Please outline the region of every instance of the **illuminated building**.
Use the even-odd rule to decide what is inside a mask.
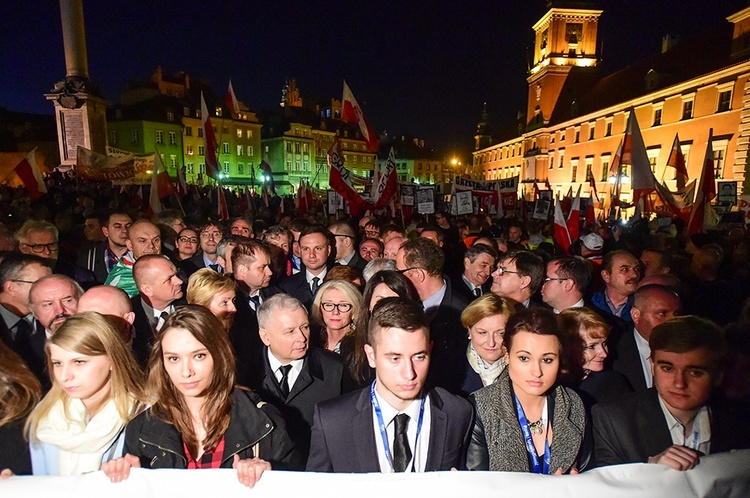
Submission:
[[[434,150],[426,147],[423,140],[407,135],[402,135],[389,141],[381,142],[378,161],[380,168],[384,169],[391,147],[393,147],[399,181],[403,183],[436,184],[450,183],[453,179],[451,172],[447,170],[444,161]]]
[[[599,55],[596,50],[598,19],[603,11],[580,6],[586,2],[552,2],[549,9],[535,25],[534,64],[527,77],[528,87],[527,113],[519,128],[503,135],[494,143],[485,114],[475,137],[474,167],[487,181],[520,175],[524,194],[531,194],[533,181],[549,180],[555,195],[565,195],[571,186],[575,192],[582,183],[582,196],[590,196],[589,178],[594,177],[600,198],[608,196],[609,167],[626,128],[630,109],[634,108],[644,139],[649,159],[656,178],[675,191],[674,169],[665,167],[676,133],[685,156],[690,180],[699,177],[711,129],[716,180],[737,181],[740,193],[745,182],[750,141],[750,48],[750,7],[730,16],[725,23],[701,35],[677,43],[666,37],[662,52],[604,77],[597,74]],[[630,200],[629,170],[623,170],[623,200]]]

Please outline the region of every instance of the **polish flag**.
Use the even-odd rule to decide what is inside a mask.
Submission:
[[[238,120],[240,111],[239,104],[230,79],[226,96],[225,103],[233,118]]]
[[[218,215],[219,219],[224,220],[224,221],[229,219],[229,214],[228,207],[223,188],[220,184],[217,189],[218,197],[217,203],[218,209]]]
[[[349,202],[350,212],[355,218],[368,209],[372,209],[372,205],[364,201],[360,195],[355,189],[351,182],[351,174],[344,164],[343,154],[341,152],[341,143],[338,136],[328,151],[327,157],[329,169],[329,184],[331,188],[337,192]]]
[[[161,199],[167,198],[171,195],[176,193],[175,189],[163,163],[160,155],[157,151],[154,155],[154,168],[152,176],[151,188],[149,198],[149,208],[153,214],[159,214],[163,209]]]
[[[201,113],[205,151],[205,160],[206,172],[209,177],[216,179],[218,179],[218,161],[216,153],[218,148],[218,143],[216,139],[213,127],[211,123],[210,115],[202,92],[201,93]]]
[[[580,184],[576,195],[571,202],[571,206],[568,217],[566,221],[566,225],[568,229],[570,240],[573,241],[577,240],[580,236],[580,222],[581,216],[580,201],[580,197],[582,184]]]
[[[346,82],[344,80],[342,104],[343,102],[342,121],[352,124],[358,125],[369,151],[376,153],[378,150],[378,139],[373,130],[364,117],[361,109]]]
[[[394,149],[392,146],[385,166],[385,170],[380,172],[374,196],[371,197],[374,209],[379,209],[388,205],[390,200],[394,198],[398,188],[397,166],[396,166]],[[375,181],[372,182],[375,186]]]
[[[554,239],[563,250],[566,255],[571,244],[571,237],[562,210],[560,201],[558,199],[555,203],[554,220]]]
[[[655,191],[655,186],[656,180],[653,174],[646,150],[645,144],[638,124],[635,110],[631,107],[626,133],[624,140],[622,152],[622,164],[631,164],[631,185],[633,192],[633,204],[637,204],[639,199],[651,192]]]
[[[685,186],[688,179],[688,174],[683,153],[681,149],[679,138],[677,134],[676,135],[666,165],[675,169],[676,171],[675,177],[677,189],[682,190]]]
[[[712,140],[712,130],[710,130],[706,150],[703,167],[696,195],[688,225],[688,231],[689,235],[703,232],[705,228],[705,220],[707,211],[711,209],[709,204],[716,196],[716,185],[714,179],[714,170]]]
[[[14,168],[14,172],[18,175],[28,192],[31,199],[35,200],[47,193],[47,189],[40,171],[36,163],[35,156],[36,147],[27,154],[21,162]]]

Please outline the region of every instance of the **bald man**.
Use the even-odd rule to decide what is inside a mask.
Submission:
[[[133,336],[132,326],[135,319],[135,314],[133,311],[131,301],[126,292],[116,287],[103,285],[91,288],[84,293],[79,300],[78,305],[78,313],[89,311],[97,312],[108,318],[117,329],[121,332],[126,343],[130,343]]]
[[[138,295],[138,288],[134,280],[133,273],[134,264],[141,256],[161,253],[161,237],[159,228],[148,220],[137,220],[128,227],[126,245],[128,250],[108,274],[105,284],[121,288],[131,297]]]

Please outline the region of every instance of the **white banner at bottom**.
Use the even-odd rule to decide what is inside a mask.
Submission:
[[[603,496],[608,498],[627,497],[730,497],[745,498],[750,496],[750,449],[704,457],[695,469],[683,472],[676,471],[664,465],[652,464],[634,464],[606,467],[572,476],[542,476],[531,474],[488,472],[438,472],[419,474],[335,474],[271,471],[264,474],[254,489],[249,490],[239,483],[234,470],[227,469],[207,470],[155,470],[133,469],[128,480],[113,485],[101,471],[78,477],[38,477],[20,476],[0,481],[0,497],[33,497],[76,498],[98,496],[110,498],[162,498],[173,496],[245,496],[276,498],[285,496],[378,498],[405,496],[451,497],[464,496],[551,496],[562,497]]]

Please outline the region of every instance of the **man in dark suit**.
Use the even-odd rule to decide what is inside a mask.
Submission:
[[[362,473],[367,472],[419,472],[465,468],[465,459],[473,425],[473,410],[467,401],[440,388],[429,389],[425,387],[430,361],[430,332],[424,315],[418,303],[400,298],[386,298],[376,305],[369,325],[366,351],[369,363],[376,370],[376,380],[372,386],[320,404],[316,408],[307,470],[322,472]]]
[[[535,306],[543,306],[531,300],[543,282],[545,270],[544,262],[541,257],[527,250],[519,250],[507,254],[499,261],[497,269],[492,275],[493,279],[491,291],[499,296],[512,299],[526,307]]]
[[[202,249],[190,258],[179,262],[178,264],[185,273],[188,278],[199,269],[205,268],[209,268],[220,273],[224,273],[224,269],[218,261],[217,250],[217,246],[223,237],[222,228],[216,222],[208,222],[199,230],[200,248]]]
[[[101,229],[106,238],[83,252],[79,253],[77,264],[93,272],[97,283],[103,284],[106,280],[109,273],[120,259],[127,251],[128,229],[133,222],[128,214],[123,212],[111,212]]]
[[[432,384],[442,387],[454,393],[459,392],[463,379],[463,369],[468,341],[468,333],[461,323],[461,314],[469,303],[467,299],[452,290],[450,280],[443,275],[444,255],[442,251],[434,241],[428,238],[420,238],[406,241],[398,251],[396,259],[397,268],[410,280],[416,289],[422,302],[423,308],[430,327],[433,344],[430,378]]]
[[[453,283],[453,290],[461,295],[470,301],[490,291],[491,287],[491,276],[498,255],[492,247],[482,244],[476,244],[465,251],[463,262],[464,269],[460,278],[456,279]]]
[[[164,256],[156,254],[150,254],[139,257],[133,267],[133,276],[139,293],[131,298],[132,309],[135,315],[133,326],[134,330],[133,349],[136,358],[142,367],[146,367],[153,343],[154,333],[160,329],[168,315],[172,313],[177,305],[184,304],[182,286],[182,280],[178,277],[176,268],[172,262]]]
[[[721,366],[727,348],[722,329],[708,320],[693,316],[684,316],[669,320],[655,327],[650,335],[651,361],[655,387],[626,395],[612,401],[595,405],[592,409],[596,465],[609,465],[640,462],[661,463],[678,470],[686,470],[694,467],[702,454],[717,453],[737,449],[750,448],[750,430],[747,410],[738,404],[728,404],[717,395]]]
[[[309,346],[309,321],[307,312],[298,300],[286,294],[278,294],[265,301],[258,310],[259,333],[264,346],[253,365],[253,370],[249,385],[254,390],[266,401],[276,406],[284,416],[289,434],[298,449],[306,456],[309,450],[313,411],[316,403],[342,395],[347,380],[345,367],[337,354]]]
[[[633,324],[618,336],[616,335],[609,341],[610,347],[609,353],[613,370],[625,376],[634,391],[640,391],[652,387],[651,364],[649,360],[651,353],[649,342],[652,331],[656,326],[674,317],[680,311],[681,303],[679,296],[673,291],[656,283],[640,287],[634,294],[633,307],[630,312]]]
[[[11,254],[4,258],[0,266],[0,339],[20,356],[35,375],[49,387],[49,379],[46,373],[46,364],[42,346],[41,354],[39,348],[32,345],[35,331],[35,320],[29,308],[29,294],[31,286],[38,280],[51,274],[51,270],[48,265],[48,260],[33,255]],[[42,330],[40,337],[42,345],[46,338]]]
[[[236,285],[236,297],[235,302],[236,312],[233,324],[229,332],[229,338],[234,350],[237,361],[237,382],[242,385],[248,385],[251,380],[250,376],[252,368],[264,346],[259,335],[259,327],[257,315],[258,308],[270,297],[280,292],[278,288],[268,287],[272,275],[270,264],[270,253],[266,245],[255,240],[247,240],[236,245],[232,251],[231,264]]]
[[[322,285],[328,269],[327,260],[331,253],[331,247],[329,242],[330,232],[319,224],[305,228],[300,234],[299,243],[300,258],[304,268],[298,273],[283,280],[279,286],[282,291],[298,299],[305,307],[309,314],[316,290]]]
[[[337,222],[330,226],[329,230],[335,239],[336,253],[335,255],[337,263],[354,267],[363,270],[368,263],[358,254],[356,240],[356,233],[352,227],[346,222]]]

